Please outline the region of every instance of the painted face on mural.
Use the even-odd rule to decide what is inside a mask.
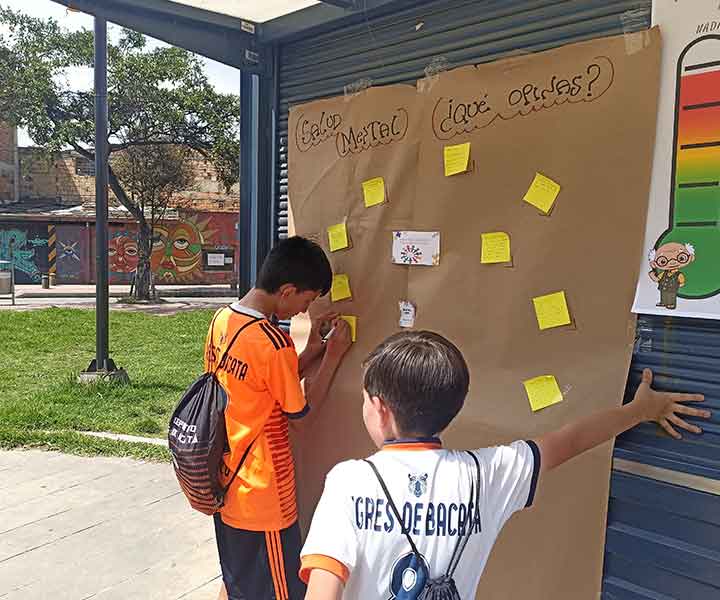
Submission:
[[[664,244],[650,254],[650,264],[653,269],[660,271],[675,271],[683,268],[687,266],[695,260],[695,253],[693,245],[673,242]]]
[[[121,234],[109,240],[108,247],[109,265],[111,271],[119,273],[128,273],[135,272],[139,261],[138,254],[138,245],[135,239],[125,234]]]
[[[202,247],[213,233],[207,230],[208,221],[198,222],[194,217],[178,223],[155,227],[156,240],[153,245],[151,260],[152,271],[156,274],[157,281],[162,281],[168,283],[193,281],[201,274],[202,262]]]

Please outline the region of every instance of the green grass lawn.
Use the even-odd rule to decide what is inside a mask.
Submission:
[[[76,374],[88,366],[95,353],[95,312],[90,310],[54,309],[22,312],[0,311],[0,447],[42,446],[75,453],[125,455],[156,459],[167,459],[167,451],[161,447],[88,438],[75,431],[106,431],[152,437],[164,437],[169,416],[185,389],[202,371],[203,345],[212,310],[187,311],[171,316],[155,316],[142,313],[110,311],[110,355],[118,366],[126,368],[132,383],[128,386],[101,384],[89,386],[75,383]]]

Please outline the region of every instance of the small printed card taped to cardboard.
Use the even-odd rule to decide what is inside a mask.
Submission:
[[[393,231],[393,244],[392,251],[393,263],[413,266],[418,265],[431,266],[435,266],[439,265],[440,259],[440,232],[398,231]]]

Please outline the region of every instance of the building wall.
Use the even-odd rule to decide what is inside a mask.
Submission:
[[[187,212],[179,220],[165,222],[156,227],[155,234],[159,239],[154,245],[151,257],[151,267],[157,284],[198,284],[229,283],[236,280],[237,248],[237,213]],[[137,239],[137,226],[131,223],[124,225],[114,225],[109,228],[109,278],[111,283],[130,283],[138,262]],[[230,251],[233,259],[226,272],[206,269],[206,254],[213,251]],[[91,248],[94,262],[94,225],[92,231],[93,244]]]
[[[63,152],[48,160],[35,148],[21,148],[20,156],[22,179],[21,198],[57,198],[69,204],[79,202],[89,205],[94,205],[95,187],[94,166],[75,152]],[[216,170],[212,164],[199,157],[192,161],[192,167],[195,172],[196,180],[192,188],[177,195],[173,202],[175,206],[195,210],[213,211],[239,210],[239,186],[235,185],[228,195],[219,179]],[[109,189],[109,203],[118,203],[114,195]]]
[[[5,124],[0,123],[0,204],[14,200],[14,153],[16,141],[16,136],[15,129]]]
[[[13,154],[15,139],[14,128],[6,124],[0,123],[0,162],[8,163],[12,164],[13,160]]]
[[[31,198],[59,198],[56,182],[55,166],[52,159],[45,156],[33,149],[20,148],[20,195],[22,199]]]
[[[201,284],[230,283],[237,280],[237,264],[238,250],[236,213],[202,212],[186,212],[176,221],[167,221],[158,226],[155,233],[159,238],[152,252],[151,265],[157,284]],[[13,222],[0,222],[0,260],[9,260],[12,246],[18,283],[39,283],[42,274],[49,272],[48,251],[48,222],[25,223]],[[58,283],[90,284],[95,280],[95,223],[60,223],[55,225],[56,243],[56,271]],[[109,264],[109,280],[111,284],[129,283],[136,269],[138,260],[137,241],[137,225],[133,223],[121,224],[110,224],[108,242]],[[214,267],[208,264],[208,255],[226,254],[227,258],[224,267]]]
[[[228,283],[236,280],[237,246],[237,223],[239,204],[239,185],[227,194],[213,165],[198,155],[193,161],[195,180],[192,188],[177,195],[171,204],[179,210],[180,220],[166,221],[157,228],[159,238],[153,251],[151,263],[158,284],[195,284]],[[59,283],[93,283],[95,274],[95,227],[93,222],[57,223],[52,233],[47,230],[51,222],[9,220],[0,224],[0,260],[8,259],[12,247],[18,283],[39,283],[42,274],[54,269]],[[86,215],[94,215],[95,193],[94,164],[73,151],[64,151],[51,156],[44,155],[38,148],[20,148],[20,197],[24,200],[41,199],[56,199],[59,205],[84,205]],[[114,223],[109,226],[109,283],[129,283],[137,266],[137,225],[133,223]],[[0,123],[0,203],[14,198],[14,130]],[[208,252],[216,261],[220,253],[225,255],[223,266],[208,265]],[[112,191],[108,189],[110,206],[119,204]]]

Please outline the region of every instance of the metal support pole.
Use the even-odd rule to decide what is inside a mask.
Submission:
[[[113,370],[108,363],[109,353],[108,328],[109,312],[108,265],[108,152],[107,139],[108,117],[107,80],[107,20],[96,16],[95,21],[94,51],[95,55],[94,68],[95,92],[95,163],[96,177],[95,182],[96,204],[96,366],[96,371]]]
[[[241,88],[240,93],[241,111],[240,134],[240,201],[238,235],[239,239],[239,298],[251,289],[255,283],[257,276],[258,186],[258,100],[259,81],[257,76],[241,70]]]
[[[113,361],[109,356],[109,300],[108,277],[108,194],[107,189],[109,176],[108,163],[108,108],[107,85],[107,20],[95,15],[94,48],[95,119],[95,164],[96,224],[96,356],[87,369],[78,375],[78,382],[89,383],[105,380],[111,380],[121,383],[130,383],[129,377],[123,368],[117,369]]]
[[[281,166],[279,158],[278,132],[279,104],[279,75],[280,63],[279,52],[276,48],[273,52],[273,69],[272,78],[268,92],[270,96],[271,111],[270,128],[270,150],[271,154],[269,178],[271,179],[270,190],[270,203],[269,244],[272,249],[279,237],[279,211],[280,187],[279,183]]]
[[[257,119],[258,143],[258,213],[257,236],[257,267],[258,271],[273,246],[274,216],[276,180],[275,171],[275,133],[276,125],[274,121],[275,79],[271,76],[260,76],[258,82],[257,104],[258,108]],[[272,53],[268,50],[268,60],[272,59]]]

